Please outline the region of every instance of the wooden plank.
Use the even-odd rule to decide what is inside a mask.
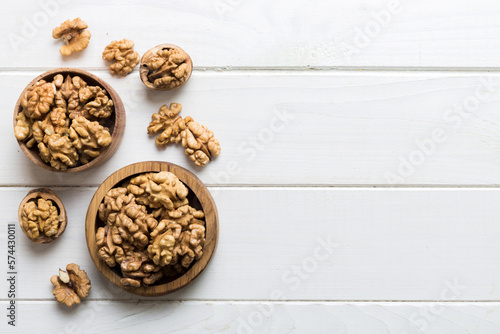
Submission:
[[[64,65],[85,68],[104,68],[105,64],[101,57],[102,50],[110,41],[126,37],[135,41],[137,49],[141,54],[158,44],[167,42],[180,45],[192,56],[196,68],[270,68],[283,67],[304,68],[371,67],[480,68],[499,68],[498,54],[500,47],[498,23],[500,4],[486,0],[475,1],[473,8],[467,0],[419,1],[388,0],[360,1],[297,1],[292,5],[287,1],[260,1],[226,0],[177,2],[150,1],[108,2],[104,5],[97,0],[74,3],[67,0],[31,0],[23,2],[23,6],[12,0],[6,0],[0,16],[0,25],[4,50],[0,55],[0,68],[7,69],[29,68],[56,68]],[[58,51],[62,43],[52,39],[51,31],[63,21],[78,16],[87,22],[92,35],[89,47],[82,53],[63,60]]]
[[[0,326],[2,333],[46,333],[50,334],[71,333],[138,332],[150,328],[158,329],[160,333],[180,332],[185,333],[319,333],[336,333],[365,334],[369,328],[369,333],[378,334],[386,333],[407,334],[427,333],[432,334],[450,333],[463,334],[470,333],[495,334],[500,330],[500,303],[477,303],[470,305],[459,303],[329,303],[321,302],[307,303],[287,302],[271,303],[249,302],[225,302],[203,301],[181,302],[155,301],[139,302],[87,301],[71,309],[57,305],[57,301],[21,301],[16,304],[17,319],[15,327],[7,325],[5,319]],[[7,307],[7,302],[0,301],[3,310]],[[38,321],[30,321],[35,314]]]
[[[1,162],[0,185],[98,185],[114,171],[130,163],[148,160],[166,160],[193,170],[207,185],[395,185],[500,185],[500,161],[497,156],[500,142],[498,103],[500,99],[500,75],[475,72],[467,74],[444,73],[370,72],[307,73],[303,72],[195,72],[189,83],[180,90],[172,92],[147,92],[135,75],[122,79],[111,78],[107,72],[97,71],[97,75],[109,82],[123,99],[127,114],[127,125],[124,138],[116,154],[102,166],[76,175],[62,175],[46,171],[30,162],[20,150],[15,140],[10,120],[0,123],[0,156],[5,157]],[[170,147],[165,150],[159,150],[145,132],[152,115],[163,103],[180,102],[185,107],[180,115],[191,116],[214,131],[222,146],[221,156],[204,168],[198,168],[185,156],[181,147]],[[8,72],[0,75],[0,85],[5,97],[0,104],[8,118],[23,87],[39,72]]]
[[[213,259],[204,273],[190,286],[164,298],[174,300],[208,299],[213,300],[367,300],[388,301],[392,300],[493,301],[500,300],[499,281],[500,267],[495,264],[499,261],[500,247],[498,241],[500,209],[497,204],[500,200],[500,191],[496,189],[372,189],[350,188],[241,188],[210,188],[215,197],[220,219],[219,245]],[[66,207],[69,221],[65,233],[51,245],[34,244],[18,231],[17,239],[18,279],[18,297],[22,299],[46,299],[52,297],[49,278],[68,263],[75,262],[87,270],[93,283],[91,299],[138,299],[108,283],[95,267],[88,253],[84,233],[84,219],[94,188],[81,187],[77,188],[54,188]],[[27,188],[0,188],[4,222],[16,222],[16,210]],[[5,258],[7,229],[4,223],[0,230],[0,258]],[[1,291],[5,291],[7,282],[3,279],[0,284]]]

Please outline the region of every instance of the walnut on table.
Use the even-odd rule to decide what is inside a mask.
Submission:
[[[78,52],[84,50],[88,46],[90,39],[91,35],[89,31],[87,30],[88,26],[84,21],[79,18],[72,20],[67,20],[63,22],[60,26],[53,29],[52,33],[53,39],[61,39],[66,43],[59,50],[62,56],[66,56],[70,55],[74,52]]]
[[[186,270],[193,262],[202,256],[205,239],[204,212],[191,207],[187,198],[189,189],[171,172],[159,172],[157,173],[144,173],[131,178],[123,186],[111,189],[104,198],[98,209],[99,219],[106,225],[96,230],[96,241],[98,249],[98,256],[110,267],[118,266],[122,274],[121,284],[128,287],[133,288],[154,284],[164,277],[179,274]]]
[[[171,103],[170,106],[164,105],[160,107],[159,112],[152,115],[152,120],[148,127],[148,134],[153,134],[162,131],[155,141],[157,145],[165,147],[170,143],[181,143],[185,150],[185,154],[198,166],[204,166],[209,163],[212,159],[220,154],[221,149],[219,141],[215,138],[213,132],[204,125],[201,125],[189,116],[183,119],[178,115],[183,107],[179,103]]]
[[[113,41],[107,46],[103,52],[102,56],[104,60],[109,61],[116,61],[109,66],[110,72],[117,75],[121,76],[125,76],[132,72],[135,66],[139,63],[140,59],[139,53],[133,50],[134,42],[125,38],[120,41]]]
[[[51,277],[50,282],[54,285],[53,294],[57,301],[70,307],[81,302],[81,300],[87,297],[91,288],[91,283],[86,272],[77,265],[73,263],[71,263],[66,266],[66,271],[59,269],[59,275],[55,275]]]

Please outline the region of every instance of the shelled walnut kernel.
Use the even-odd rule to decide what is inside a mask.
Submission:
[[[88,26],[84,21],[79,18],[72,20],[67,20],[58,27],[54,28],[52,32],[53,39],[61,39],[67,44],[62,46],[59,50],[62,56],[68,56],[74,52],[78,52],[84,50],[88,46],[91,35],[89,31],[87,30]]]
[[[37,147],[42,160],[57,170],[64,170],[68,168],[87,163],[99,156],[102,150],[111,144],[111,136],[109,129],[105,127],[114,111],[114,104],[107,91],[101,87],[88,85],[81,77],[57,74],[51,82],[40,80],[27,89],[21,101],[22,111],[16,116],[15,135],[18,140],[25,142],[28,148]]]
[[[48,237],[53,237],[58,233],[60,224],[59,213],[55,204],[50,200],[46,200],[39,197],[37,201],[29,201],[23,206],[21,216],[21,226],[30,240],[37,241],[42,234]]]
[[[55,275],[51,277],[50,282],[54,285],[53,294],[57,301],[70,307],[76,304],[79,304],[81,300],[87,297],[91,288],[91,283],[86,272],[77,265],[73,263],[71,263],[66,266],[66,271],[59,269],[59,275]]]
[[[165,147],[170,143],[181,143],[185,150],[185,154],[198,166],[204,166],[209,163],[212,159],[220,154],[221,149],[219,141],[215,138],[213,133],[207,127],[196,122],[189,116],[183,119],[178,115],[182,109],[182,105],[177,103],[171,103],[169,108],[165,105],[161,106],[158,112],[152,115],[152,120],[148,127],[148,134],[153,134],[162,131],[155,140],[157,145]]]
[[[121,284],[130,288],[134,288],[151,285],[166,277],[183,273],[196,260],[201,258],[205,241],[205,231],[204,212],[190,206],[187,198],[189,190],[174,174],[167,172],[158,173],[144,173],[131,178],[119,187],[111,189],[104,198],[98,209],[99,219],[105,224],[96,231],[96,241],[98,248],[98,256],[110,267],[118,266],[122,275]]]
[[[109,66],[110,72],[121,76],[125,76],[132,72],[134,67],[139,63],[140,59],[139,53],[133,50],[134,42],[125,38],[120,41],[113,41],[107,46],[103,52],[102,56],[104,60],[109,61],[116,61]]]

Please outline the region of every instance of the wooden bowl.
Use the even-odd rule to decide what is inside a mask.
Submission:
[[[122,139],[126,122],[125,109],[122,101],[117,93],[108,83],[94,75],[86,71],[72,68],[60,68],[48,71],[40,75],[31,81],[22,92],[16,104],[14,112],[14,126],[15,128],[17,114],[22,111],[21,101],[27,89],[40,80],[51,81],[56,74],[61,74],[65,77],[66,75],[79,76],[90,85],[102,87],[107,91],[114,103],[114,112],[110,118],[110,123],[105,125],[108,127],[112,137],[111,144],[101,151],[100,155],[88,163],[79,165],[75,167],[69,167],[65,170],[58,170],[45,163],[41,158],[37,147],[28,148],[24,142],[18,140],[21,149],[28,157],[32,161],[37,165],[47,170],[58,172],[63,172],[70,173],[83,171],[103,163],[111,157],[116,151]]]
[[[60,224],[59,229],[56,235],[48,237],[42,233],[36,240],[29,239],[32,241],[41,244],[49,243],[57,239],[65,230],[67,223],[67,217],[65,209],[63,204],[59,197],[52,190],[45,188],[39,188],[30,191],[25,197],[20,204],[18,211],[18,217],[21,228],[27,237],[28,236],[26,231],[21,223],[22,219],[22,209],[26,203],[32,200],[36,200],[40,198],[47,200],[51,200],[57,208],[59,212],[59,216]]]
[[[183,168],[174,164],[166,162],[149,161],[129,165],[115,172],[104,181],[97,190],[92,199],[86,217],[85,231],[88,249],[93,261],[101,273],[111,282],[124,290],[137,295],[146,296],[159,296],[174,292],[188,285],[201,274],[208,264],[215,252],[218,240],[218,212],[214,201],[207,188],[194,174]],[[99,258],[96,240],[96,232],[98,228],[104,225],[98,217],[98,208],[107,192],[132,176],[143,173],[167,171],[176,175],[190,190],[188,197],[191,206],[204,211],[205,215],[206,239],[202,257],[198,260],[181,276],[170,281],[146,287],[130,288],[123,286],[120,282],[121,274],[115,271]]]
[[[193,65],[192,61],[190,57],[184,50],[177,46],[172,44],[161,44],[149,50],[142,56],[140,66],[140,77],[142,81],[147,87],[155,90],[164,91],[171,90],[180,87],[186,83],[189,79],[191,75],[192,71]],[[188,75],[185,81],[178,86],[171,88],[160,88],[156,87],[149,81],[148,76],[149,71],[146,65],[145,65],[148,60],[153,56],[161,49],[168,48],[176,49],[187,56],[186,62],[189,66],[189,70]]]

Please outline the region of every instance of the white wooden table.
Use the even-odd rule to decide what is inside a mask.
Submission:
[[[500,320],[500,42],[500,2],[491,0],[349,1],[264,0],[134,1],[3,0],[0,15],[1,40],[0,77],[2,119],[0,133],[0,198],[2,205],[0,236],[1,333],[309,333],[500,333]],[[209,267],[193,285],[162,298],[140,298],[115,288],[97,271],[88,254],[84,235],[84,216],[95,189],[110,173],[126,165],[143,160],[167,160],[192,170],[210,187],[221,215],[219,246]],[[126,105],[127,123],[124,139],[116,154],[101,167],[76,175],[50,173],[34,165],[19,149],[12,130],[12,110],[21,91],[32,78],[46,70],[63,66],[85,69],[103,78],[117,90]],[[100,54],[109,41],[130,38],[140,53],[162,42],[177,44],[190,53],[196,69],[185,87],[171,92],[149,92],[140,81],[137,69],[126,78],[111,77]],[[7,325],[10,304],[7,259],[8,223],[17,223],[17,207],[26,192],[39,186],[49,186],[61,196],[69,215],[69,226],[60,240],[50,245],[34,245],[16,228],[16,327]],[[221,156],[203,169],[194,167],[178,147],[159,151],[145,131],[151,116],[163,103],[182,102],[184,116],[190,115],[213,130],[223,146]],[[49,277],[70,262],[78,263],[89,273],[93,286],[88,300],[70,310],[54,301]],[[50,30],[66,19],[80,16],[88,23],[92,36],[88,50],[64,60],[59,54],[60,42],[52,39]]]

